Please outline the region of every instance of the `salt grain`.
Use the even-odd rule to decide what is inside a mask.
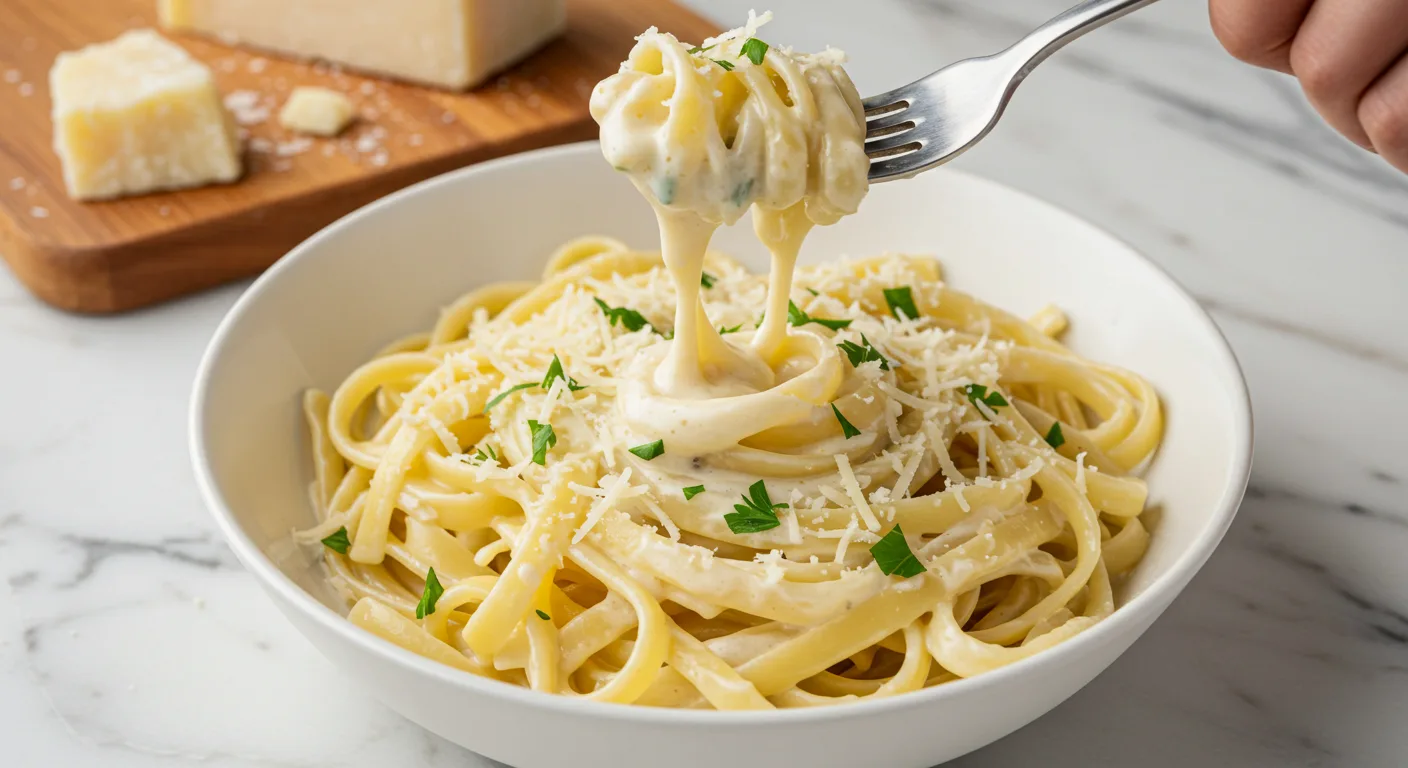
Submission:
[[[372,152],[376,150],[381,146],[378,137],[370,133],[366,133],[358,137],[355,143],[355,147],[356,151],[363,154]]]
[[[44,219],[49,216],[49,212],[46,208],[39,206],[35,206],[30,209],[30,214],[33,218],[40,219]]]
[[[20,71],[16,69],[11,69],[6,71],[4,76],[5,82],[12,84],[16,84],[22,79],[22,75]]]
[[[160,216],[165,217],[169,216],[171,211],[170,207],[166,205],[159,206],[158,212]]]
[[[241,125],[255,125],[265,122],[270,114],[270,108],[260,104],[261,96],[258,92],[249,90],[238,90],[230,93],[224,99],[224,105],[233,115],[237,123]]]
[[[265,71],[268,63],[266,59],[260,58],[253,58],[248,63],[247,68],[250,73],[259,74]]]
[[[359,89],[362,94],[369,96],[374,94],[376,90],[375,84],[369,81],[365,81],[361,85]]]
[[[13,191],[18,191],[22,189],[26,186],[26,181],[20,177],[13,177],[9,183],[9,188]]]
[[[301,154],[309,149],[314,144],[311,139],[304,137],[299,137],[288,141],[280,142],[275,149],[275,153],[281,157],[287,157]]]
[[[21,97],[28,97],[32,95],[34,91],[33,84],[25,82],[20,84],[18,90]]]

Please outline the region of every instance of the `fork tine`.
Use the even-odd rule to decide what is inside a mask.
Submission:
[[[873,159],[888,157],[911,151],[919,150],[925,145],[913,131],[907,131],[893,135],[866,142],[864,146],[866,154]]]
[[[895,132],[887,130],[910,123],[910,129],[925,120],[915,108],[911,107],[900,111],[889,113],[867,120],[866,125],[866,131],[868,136],[883,135]]]
[[[869,181],[873,183],[895,178],[903,178],[922,169],[926,165],[919,159],[924,156],[917,151],[875,160],[871,163],[868,175]]]
[[[914,91],[911,86],[905,86],[874,96],[863,99],[862,104],[868,116],[878,112],[887,112],[893,109],[908,107],[913,101],[912,95]]]

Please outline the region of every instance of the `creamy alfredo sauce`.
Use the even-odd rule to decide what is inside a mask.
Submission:
[[[766,15],[693,49],[654,28],[641,35],[619,73],[601,82],[592,94],[591,112],[601,126],[601,145],[608,162],[628,175],[652,206],[659,222],[663,257],[678,296],[673,341],[641,356],[628,374],[618,404],[631,431],[660,439],[695,456],[737,448],[741,442],[773,428],[790,427],[810,435],[805,425],[830,416],[829,405],[842,390],[846,374],[839,351],[820,326],[788,327],[788,305],[797,253],[813,225],[827,225],[856,210],[867,189],[868,160],[864,151],[864,114],[857,91],[841,66],[844,56],[835,50],[809,55],[769,46],[759,58],[760,41],[750,43]],[[756,332],[721,336],[706,316],[700,296],[703,263],[710,238],[720,224],[733,224],[752,207],[757,236],[771,252],[772,266],[764,321]]]

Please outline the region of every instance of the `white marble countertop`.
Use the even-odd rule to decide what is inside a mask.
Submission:
[[[1238,65],[1219,50],[1198,0],[1168,0],[1081,41],[1035,71],[995,134],[957,164],[1058,203],[1118,234],[1163,264],[1213,311],[1245,367],[1255,402],[1258,456],[1249,497],[1225,542],[1193,584],[1146,636],[1092,685],[1028,728],[955,763],[964,766],[1400,766],[1408,764],[1408,338],[1408,179],[1333,135],[1314,117],[1291,80]],[[117,318],[85,319],[41,307],[0,269],[0,578],[0,763],[9,766],[402,766],[484,766],[492,763],[419,730],[347,684],[277,613],[223,545],[197,496],[186,455],[185,424],[189,389],[200,352],[241,285]],[[779,18],[768,37],[807,49],[833,43],[848,50],[862,92],[882,91],[954,59],[992,51],[1068,4],[1068,0],[773,0]],[[740,19],[751,4],[743,0],[691,1],[721,23]]]

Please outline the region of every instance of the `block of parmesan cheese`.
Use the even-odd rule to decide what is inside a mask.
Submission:
[[[55,149],[61,161],[69,196],[86,201],[238,179],[241,171],[237,130],[224,108],[209,69],[151,30],[134,30],[114,40],[59,55],[50,73]]]
[[[242,44],[304,58],[324,59],[363,71],[455,90],[468,89],[528,55],[565,29],[565,0],[158,0],[159,19],[165,29],[211,35],[228,44]]]

